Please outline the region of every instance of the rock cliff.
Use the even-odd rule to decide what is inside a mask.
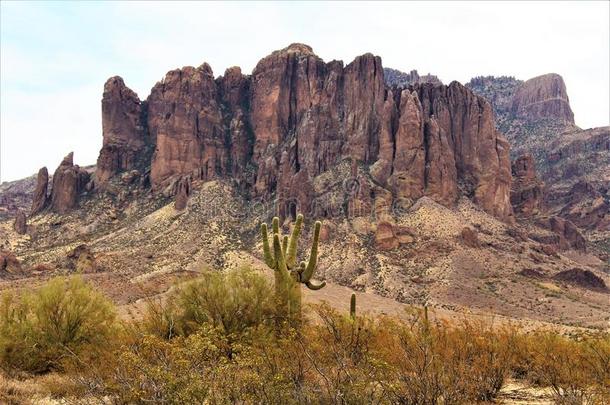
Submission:
[[[113,176],[124,171],[136,169],[146,164],[146,146],[151,143],[147,138],[146,123],[146,110],[135,93],[126,86],[122,78],[116,76],[107,80],[104,86],[104,91],[102,101],[102,121],[103,145],[98,158],[96,170],[96,176],[97,186],[102,186]]]
[[[425,194],[446,205],[453,205],[461,195],[469,196],[486,211],[508,221],[512,220],[510,197],[511,176],[507,142],[495,128],[492,107],[456,81],[448,86],[426,83],[393,89],[385,84],[381,59],[371,54],[361,55],[345,67],[341,61],[323,62],[308,45],[293,44],[262,58],[249,77],[232,67],[216,80],[208,64],[170,71],[152,90],[146,102],[140,103],[119,78],[110,78],[106,85],[103,100],[104,142],[99,162],[111,162],[98,169],[97,182],[102,183],[117,172],[131,168],[131,149],[123,145],[154,145],[154,153],[149,164],[152,187],[176,194],[183,179],[206,180],[221,176],[233,178],[250,197],[267,201],[276,198],[281,214],[293,213],[295,205],[303,212],[321,208],[321,215],[329,215],[330,209],[323,200],[329,189],[319,186],[317,178],[347,160],[354,167],[342,181],[353,174],[359,189],[356,198],[360,206],[373,206],[380,197],[388,206],[401,199],[415,200]],[[111,151],[107,145],[119,145]],[[182,192],[180,206],[185,205]]]

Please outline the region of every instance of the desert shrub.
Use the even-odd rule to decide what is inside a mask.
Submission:
[[[275,304],[273,290],[268,280],[250,268],[243,268],[227,272],[205,272],[197,279],[180,285],[170,295],[165,302],[157,301],[149,301],[147,313],[143,322],[145,330],[161,337],[168,338],[178,335],[187,336],[195,332],[203,325],[210,325],[222,331],[226,335],[241,335],[249,329],[268,322],[273,319]]]
[[[215,371],[220,369],[225,358],[215,345],[222,339],[222,335],[203,331],[188,338],[177,338],[171,341],[154,336],[144,336],[140,341],[121,350],[117,355],[117,367],[106,370],[104,395],[113,395],[119,403],[140,403],[144,402],[163,403],[203,403],[209,396]]]
[[[367,316],[362,315],[352,318],[347,313],[340,313],[324,304],[312,306],[316,316],[308,327],[303,331],[304,339],[300,340],[298,346],[304,353],[309,361],[312,372],[310,383],[319,402],[326,403],[348,403],[352,404],[365,403],[377,403],[381,398],[381,390],[375,375],[376,370],[373,354],[374,340],[378,334],[378,324]]]
[[[526,347],[525,352],[530,369],[526,376],[532,384],[551,388],[555,398],[555,402],[559,404],[606,403],[610,398],[610,342],[608,336],[587,337],[578,340],[565,337],[556,332],[536,332],[524,338]]]
[[[105,297],[95,290],[80,277],[60,278],[53,279],[35,291],[21,295],[7,294],[2,297],[2,306],[0,312],[0,366],[7,371],[18,370],[40,373],[56,369],[62,370],[67,364],[87,364],[100,353],[108,349],[116,330],[116,316],[114,307]]]
[[[226,334],[241,334],[247,329],[259,325],[272,319],[275,301],[271,285],[262,275],[249,268],[243,268],[238,270],[230,271],[226,273],[212,272],[205,273],[200,279],[187,283],[179,289],[176,300],[181,310],[179,321],[182,331],[187,335],[198,329],[200,325],[206,323],[218,328]]]
[[[599,403],[610,403],[610,335],[606,334],[590,337],[583,341],[584,358],[586,359],[586,363],[590,371],[591,381],[593,388],[593,400]]]
[[[460,325],[450,325],[443,322],[430,322],[421,312],[412,315],[409,322],[398,322],[389,319],[381,329],[387,335],[383,340],[384,344],[379,346],[382,363],[380,382],[390,399],[394,402],[409,404],[466,403],[481,401],[489,401],[496,397],[510,371],[512,355],[510,341],[515,333],[509,330],[495,330],[478,323],[464,323]]]

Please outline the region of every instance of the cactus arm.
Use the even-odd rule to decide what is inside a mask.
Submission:
[[[314,284],[310,281],[306,281],[305,284],[310,290],[319,290],[325,287],[326,283],[327,282],[323,281],[318,285]]]
[[[274,234],[279,234],[279,219],[278,217],[274,217],[272,221],[272,229]]]
[[[291,268],[290,267],[286,259],[286,254],[288,247],[288,235],[284,235],[283,237],[282,244],[282,252],[286,261],[286,264],[287,268]]]
[[[355,319],[356,315],[356,295],[353,293],[352,293],[350,301],[350,317],[353,319]]]
[[[268,237],[267,224],[262,222],[261,227],[261,235],[262,239],[264,256],[264,260],[267,266],[271,268],[275,268],[275,261],[272,255],[270,248]]]
[[[301,261],[299,266],[297,270],[298,277],[298,281],[301,282],[303,282],[302,275],[306,268],[306,263],[303,261]]]
[[[279,234],[275,233],[274,236],[274,250],[277,262],[276,270],[280,273],[281,278],[284,280],[289,276],[285,261],[285,257],[281,249],[280,238]]]
[[[295,225],[292,232],[288,246],[287,253],[287,266],[292,269],[295,266],[297,257],[297,248],[298,240],[301,230],[303,219],[303,215],[299,214],[296,219]]]
[[[302,273],[301,278],[304,282],[309,281],[313,275],[317,264],[318,246],[321,223],[318,221],[316,221],[314,231],[314,235],[308,264],[304,272]]]

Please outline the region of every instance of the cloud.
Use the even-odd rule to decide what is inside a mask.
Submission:
[[[227,67],[239,65],[247,74],[262,57],[293,42],[306,42],[324,60],[340,59],[347,63],[360,54],[370,52],[382,56],[384,66],[436,74],[445,82],[456,80],[464,82],[477,75],[511,75],[524,79],[554,71],[564,76],[577,123],[583,127],[608,125],[610,56],[609,2],[489,2],[392,2],[388,3],[302,2],[233,2],[225,3],[191,2],[23,3],[1,2],[0,93],[1,180],[20,178],[35,172],[44,163],[52,171],[67,152],[74,149],[76,162],[94,164],[101,143],[100,106],[103,84],[108,77],[118,75],[142,98],[146,98],[151,88],[169,69],[208,62],[219,76]]]

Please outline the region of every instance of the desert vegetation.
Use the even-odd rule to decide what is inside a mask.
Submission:
[[[344,311],[338,311],[324,304],[303,306],[299,324],[277,316],[285,310],[277,304],[273,284],[253,269],[243,268],[239,270],[207,272],[197,279],[178,285],[163,299],[149,301],[144,318],[134,322],[123,322],[116,318],[113,305],[79,277],[53,279],[35,291],[20,295],[8,294],[3,295],[0,319],[0,403],[27,403],[38,395],[67,398],[75,401],[117,403],[301,403],[456,404],[492,401],[509,378],[550,389],[558,403],[602,404],[610,400],[610,337],[602,334],[570,338],[548,331],[527,333],[511,327],[497,327],[478,322],[443,322],[429,319],[427,310],[411,308],[403,318],[373,317],[355,309],[355,301],[347,303]]]
[[[54,278],[35,290],[22,293],[5,293],[0,300],[0,403],[32,403],[38,398],[56,398],[73,402],[100,403],[227,404],[231,403],[300,404],[464,404],[493,402],[510,379],[548,390],[558,404],[601,404],[610,402],[610,336],[601,332],[569,337],[550,331],[523,331],[516,327],[464,320],[449,322],[430,316],[428,308],[408,307],[402,317],[373,316],[358,308],[354,294],[341,311],[324,304],[306,305],[301,302],[301,285],[315,291],[325,286],[312,281],[317,265],[320,222],[315,222],[308,262],[297,262],[299,237],[304,219],[298,215],[290,236],[283,236],[277,218],[272,221],[272,244],[265,224],[260,225],[264,262],[275,273],[272,281],[253,268],[206,270],[194,279],[177,284],[166,293],[148,299],[143,316],[131,321],[121,320],[113,303],[80,276]]]

